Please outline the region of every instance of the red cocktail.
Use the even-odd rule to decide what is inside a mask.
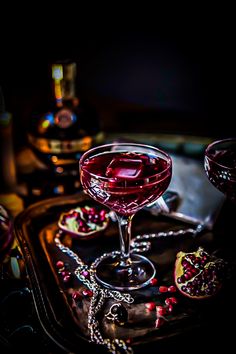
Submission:
[[[236,138],[229,138],[215,141],[207,146],[205,153],[205,159],[204,164],[205,170],[210,181],[214,186],[226,195],[226,197],[235,202],[236,202]]]
[[[97,265],[96,274],[97,279],[104,285],[113,289],[126,290],[137,289],[146,285],[155,274],[155,269],[152,263],[145,257],[138,255],[130,254],[131,224],[132,219],[136,212],[157,199],[166,191],[171,179],[172,163],[170,157],[164,152],[157,148],[140,144],[127,144],[110,144],[101,146],[90,150],[82,155],[80,162],[80,170],[81,182],[85,192],[91,196],[92,198],[113,210],[116,214],[119,225],[121,252],[116,255],[109,256],[105,258]]]

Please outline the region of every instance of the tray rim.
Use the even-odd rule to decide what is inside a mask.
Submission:
[[[49,208],[55,207],[59,208],[65,205],[69,208],[70,206],[75,205],[79,202],[84,200],[87,196],[83,191],[79,191],[77,194],[62,196],[45,199],[42,200],[30,205],[15,218],[14,229],[14,234],[20,245],[24,259],[34,305],[39,321],[44,330],[49,337],[63,353],[73,352],[77,353],[78,345],[82,343],[85,348],[93,350],[93,353],[107,353],[107,350],[103,346],[90,342],[83,334],[75,336],[74,332],[69,333],[64,331],[65,328],[52,321],[53,311],[50,305],[50,300],[45,289],[38,279],[40,279],[39,272],[36,267],[37,261],[34,256],[33,246],[30,244],[26,229],[27,225],[31,223],[33,217],[41,216],[43,211],[45,214]],[[165,341],[179,336],[182,332],[178,331],[161,338],[156,338],[149,342],[144,342],[140,344],[133,344],[133,349],[140,345],[142,347],[146,345],[155,345],[155,343]],[[190,328],[185,328],[184,333],[192,332],[193,326]],[[199,329],[198,323],[194,328]]]

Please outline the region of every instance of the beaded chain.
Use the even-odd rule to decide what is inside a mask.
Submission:
[[[123,353],[128,354],[132,354],[133,352],[132,348],[125,343],[125,341],[117,338],[111,340],[110,338],[103,339],[102,335],[99,328],[99,324],[96,317],[104,304],[106,299],[110,298],[116,301],[131,304],[135,301],[129,293],[122,293],[118,291],[104,288],[97,283],[95,279],[95,273],[96,265],[104,258],[108,256],[114,256],[120,254],[119,250],[108,253],[106,253],[99,257],[92,263],[90,267],[83,262],[80,257],[69,248],[62,243],[60,238],[63,233],[62,231],[58,231],[55,237],[55,243],[58,248],[69,257],[75,261],[78,265],[75,271],[76,277],[88,288],[92,291],[92,295],[89,307],[88,316],[88,328],[90,332],[90,341],[105,346],[111,354],[116,354]],[[194,237],[201,231],[198,226],[196,229],[189,228],[184,230],[162,232],[149,234],[137,235],[131,242],[131,253],[136,252],[140,253],[150,250],[151,246],[151,240],[163,237],[167,237],[180,236],[190,234]]]

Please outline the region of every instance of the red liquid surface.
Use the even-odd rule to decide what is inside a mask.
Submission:
[[[134,213],[155,200],[162,195],[169,185],[171,177],[171,167],[168,168],[168,162],[159,157],[148,156],[147,154],[110,152],[101,154],[86,160],[81,168],[81,182],[85,191],[92,197],[99,202],[109,207],[113,210],[121,214],[130,215]]]
[[[236,200],[236,149],[228,149],[226,150],[216,151],[210,155],[205,157],[205,169],[209,179],[214,186],[222,192],[228,197],[233,200]]]

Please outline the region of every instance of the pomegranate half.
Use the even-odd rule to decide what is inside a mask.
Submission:
[[[109,214],[104,209],[100,209],[93,207],[87,206],[82,207],[78,207],[70,210],[61,214],[58,223],[59,228],[65,232],[69,233],[73,237],[83,239],[89,239],[99,235],[103,231],[107,228],[109,221]]]
[[[176,286],[182,294],[191,298],[198,299],[203,299],[208,298],[214,295],[221,289],[223,281],[225,274],[226,266],[226,262],[219,258],[214,257],[209,254],[200,246],[196,252],[186,253],[181,251],[177,253],[175,264],[174,278]]]

